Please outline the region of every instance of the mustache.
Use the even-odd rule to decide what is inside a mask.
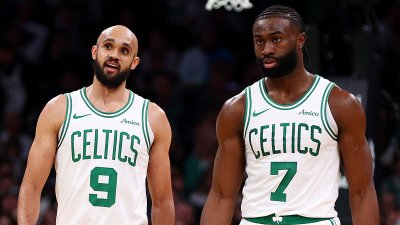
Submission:
[[[119,60],[111,57],[108,57],[105,61],[105,63],[109,62],[113,62],[119,64]]]
[[[278,60],[281,58],[269,55],[266,56],[262,56],[260,59],[264,60],[265,59],[269,59]]]

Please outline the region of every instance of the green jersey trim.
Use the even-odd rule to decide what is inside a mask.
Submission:
[[[319,82],[321,77],[315,74],[315,78],[311,86],[301,98],[295,102],[291,104],[279,104],[269,97],[264,81],[264,79],[259,80],[259,85],[260,91],[265,101],[270,105],[275,108],[282,110],[290,110],[295,108],[299,106],[304,102],[305,102],[315,89],[317,86]]]
[[[333,140],[337,140],[337,136],[329,124],[327,116],[327,111],[329,95],[331,91],[335,84],[331,82],[332,83],[328,84],[325,90],[322,98],[321,111],[321,117],[323,125],[325,129],[329,135]]]
[[[143,103],[142,112],[142,127],[143,133],[145,140],[148,151],[150,150],[150,137],[148,129],[148,112],[149,100],[145,99]]]
[[[72,99],[69,93],[67,93],[66,95],[65,93],[66,99],[66,111],[64,120],[61,128],[61,132],[59,138],[59,142],[57,146],[57,150],[60,147],[66,135],[69,125],[71,117],[72,111]]]
[[[246,100],[245,105],[244,124],[244,131],[243,135],[245,139],[246,136],[248,127],[250,121],[251,113],[252,103],[251,92],[251,88],[249,87],[248,86],[245,90],[245,96]]]
[[[337,225],[336,220],[335,222],[333,218],[329,220],[331,224],[332,225]]]
[[[90,110],[97,115],[102,117],[109,118],[116,117],[124,113],[130,108],[134,101],[134,97],[135,97],[132,91],[129,91],[129,97],[127,103],[120,109],[114,112],[104,112],[97,109],[90,101],[87,96],[86,91],[86,87],[84,87],[80,90],[80,94],[83,100]]]
[[[243,218],[246,220],[250,222],[261,224],[269,224],[274,225],[272,224],[287,225],[306,224],[329,220],[330,221],[332,221],[332,218],[312,218],[295,215],[288,216],[284,216],[268,215],[270,216],[251,218]]]

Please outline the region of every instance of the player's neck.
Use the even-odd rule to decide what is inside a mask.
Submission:
[[[305,93],[309,88],[312,84],[314,80],[314,76],[306,71],[303,66],[303,68],[299,70],[295,70],[291,73],[284,77],[273,79],[266,79],[265,82],[266,88],[270,97],[278,99],[293,99],[297,98]]]
[[[129,95],[129,91],[125,87],[125,83],[122,83],[119,87],[115,88],[108,88],[103,85],[99,82],[94,81],[92,85],[86,88],[86,94],[93,105],[98,109],[105,112],[113,112],[123,107],[128,101]]]
[[[292,72],[285,76],[280,77],[271,79],[272,78],[266,78],[266,84],[268,89],[278,89],[283,91],[287,90],[289,91],[298,87],[304,85],[309,78],[310,73],[307,72],[304,67],[296,67]]]

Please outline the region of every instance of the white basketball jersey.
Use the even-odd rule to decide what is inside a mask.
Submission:
[[[339,168],[340,160],[337,139],[338,129],[328,105],[328,97],[334,84],[319,76],[315,76],[315,80],[307,92],[296,103],[283,105],[275,102],[268,95],[265,85],[266,80],[262,79],[245,89],[246,103],[244,134],[246,165],[246,178],[243,190],[242,213],[243,218],[261,217],[275,214],[279,216],[288,215],[297,215],[315,218],[327,218],[336,217],[337,213],[334,208],[335,202],[338,196],[338,189],[340,174]]]
[[[149,156],[149,150],[154,138],[148,120],[147,114],[149,101],[131,92],[127,104],[118,111],[111,113],[100,111],[93,106],[86,95],[86,88],[65,94],[67,101],[67,107],[65,119],[59,133],[59,142],[55,160],[56,180],[56,195],[58,204],[57,217],[57,224],[64,225],[121,225],[125,224],[134,225],[148,225],[147,214],[146,179]]]

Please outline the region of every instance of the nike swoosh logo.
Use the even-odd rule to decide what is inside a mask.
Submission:
[[[268,108],[264,110],[259,112],[253,111],[253,112],[252,116],[255,117],[269,110],[271,108]]]
[[[73,119],[77,119],[85,117],[91,115],[91,114],[77,115],[76,112],[73,116]]]

